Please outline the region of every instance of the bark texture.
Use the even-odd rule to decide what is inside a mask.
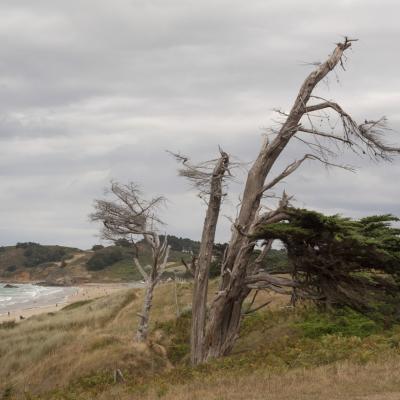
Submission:
[[[194,280],[192,310],[191,337],[191,362],[195,365],[204,361],[204,343],[205,327],[207,312],[207,298],[209,273],[212,257],[215,234],[217,224],[223,195],[222,188],[224,175],[227,170],[229,162],[229,157],[223,151],[212,173],[210,188],[210,193],[206,215],[204,223],[200,247],[197,261],[194,265]]]
[[[225,355],[230,352],[238,335],[242,313],[242,305],[251,290],[246,283],[248,267],[255,243],[251,236],[257,224],[259,217],[258,213],[266,179],[275,162],[290,140],[297,132],[301,125],[300,121],[307,111],[307,104],[315,87],[341,60],[344,51],[351,46],[351,42],[346,39],[343,43],[339,43],[325,62],[320,64],[305,80],[301,87],[292,107],[274,140],[270,143],[266,140],[263,144],[258,156],[248,174],[243,195],[239,214],[235,224],[235,229],[232,235],[226,257],[222,267],[222,276],[220,288],[212,303],[206,329],[205,344],[205,360]]]
[[[136,336],[137,341],[145,341],[147,337],[148,333],[149,320],[151,307],[152,307],[153,294],[155,286],[155,282],[148,282],[146,287],[144,300],[141,314],[139,314],[139,321]]]
[[[192,352],[192,360],[195,364],[228,354],[232,349],[238,335],[243,312],[242,307],[244,301],[252,289],[267,288],[290,295],[295,289],[296,295],[303,295],[293,281],[278,280],[268,274],[259,273],[261,262],[252,262],[256,243],[255,234],[259,226],[278,222],[286,218],[285,209],[290,199],[284,194],[277,209],[273,211],[263,212],[261,203],[266,191],[270,190],[299,167],[306,160],[316,160],[328,166],[337,166],[351,170],[350,166],[333,164],[330,160],[337,153],[324,143],[334,144],[333,149],[343,146],[362,156],[366,154],[375,160],[390,160],[391,154],[400,154],[400,149],[389,146],[381,140],[385,129],[385,119],[366,120],[360,125],[338,103],[313,95],[315,87],[338,65],[343,66],[343,54],[352,44],[353,40],[346,37],[343,42],[337,44],[325,62],[320,63],[305,79],[289,112],[278,111],[284,118],[279,129],[271,131],[274,135],[271,141],[266,139],[262,145],[258,155],[248,173],[237,217],[233,224],[231,239],[221,267],[221,276],[219,289],[206,316],[205,300],[207,296],[206,267],[195,271],[195,291],[193,301]],[[310,149],[311,154],[303,153],[303,157],[289,165],[277,177],[267,180],[276,161],[291,140],[295,138]],[[219,216],[210,207],[205,222],[202,241],[202,265],[207,265],[210,256],[209,252],[211,237],[216,228],[209,223]],[[320,121],[329,120],[329,112],[338,118],[340,132],[333,132],[336,128],[328,125],[329,132],[320,129]],[[184,172],[186,177],[196,178],[198,182],[203,182],[204,175],[198,174],[197,170],[190,168]],[[262,254],[268,253],[271,241],[265,245]],[[178,156],[185,164],[188,159]]]

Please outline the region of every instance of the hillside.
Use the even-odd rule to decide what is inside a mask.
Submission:
[[[133,265],[132,258],[132,249],[125,246],[94,246],[95,250],[83,250],[62,246],[49,246],[30,242],[28,243],[19,243],[15,246],[0,247],[0,280],[7,282],[44,282],[50,284],[57,284],[66,285],[89,282],[119,282],[137,280],[142,280],[141,276]],[[170,261],[166,275],[185,272],[181,266],[181,259],[190,257],[188,252],[172,250],[170,256]],[[151,261],[150,251],[145,245],[141,244],[139,258],[143,265],[148,265]]]
[[[49,284],[67,285],[91,282],[122,282],[142,280],[142,277],[134,266],[132,260],[133,250],[122,240],[118,245],[105,247],[98,245],[91,250],[82,250],[72,247],[41,245],[33,242],[19,243],[14,246],[0,247],[0,281],[9,282],[43,282]],[[169,241],[171,248],[168,266],[164,276],[166,278],[176,275],[187,278],[185,269],[182,265],[181,259],[188,260],[198,251],[199,243],[190,239],[170,236]],[[265,268],[286,271],[288,263],[285,250],[276,250],[272,249],[265,262]],[[223,254],[224,245],[217,244],[214,251],[214,260],[210,276],[218,276],[220,272],[219,264]],[[143,266],[151,264],[151,251],[142,241],[139,245],[139,258]]]
[[[329,314],[320,312],[308,304],[295,310],[286,307],[287,297],[264,293],[257,301],[272,300],[270,309],[253,314],[245,319],[240,336],[232,355],[194,369],[187,366],[190,315],[187,311],[191,296],[191,284],[179,284],[177,294],[180,316],[176,318],[176,304],[173,284],[165,284],[156,289],[152,318],[152,331],[149,345],[134,343],[132,339],[135,330],[136,316],[141,304],[142,290],[128,290],[92,301],[73,304],[54,314],[35,316],[16,325],[0,325],[0,396],[4,399],[58,400],[109,399],[133,400],[142,399],[255,399],[286,400],[295,398],[301,400],[326,399],[391,400],[400,398],[400,326],[385,326],[349,310]],[[113,372],[118,367],[124,375],[125,382],[114,383]],[[216,282],[211,282],[212,289],[216,289]]]

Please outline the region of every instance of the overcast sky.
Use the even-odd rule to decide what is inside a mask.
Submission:
[[[97,226],[88,221],[94,198],[98,198],[111,179],[138,182],[149,195],[164,194],[169,200],[163,215],[170,233],[195,239],[200,237],[204,207],[186,182],[177,177],[175,163],[164,150],[169,149],[191,155],[196,160],[213,159],[217,154],[219,145],[239,160],[249,162],[255,158],[265,129],[275,124],[274,108],[289,109],[303,79],[312,70],[305,62],[323,61],[345,34],[360,39],[347,53],[346,72],[339,70],[318,87],[317,94],[339,101],[344,108],[362,121],[386,115],[394,132],[389,140],[400,143],[400,76],[399,72],[400,2],[393,0],[280,1],[164,0],[85,0],[77,1],[43,0],[0,0],[0,245],[14,244],[18,241],[35,241],[48,244],[65,244],[86,248],[97,242]],[[346,155],[342,159],[359,167],[357,174],[335,169],[327,170],[314,163],[304,165],[280,187],[296,197],[297,205],[355,217],[376,213],[400,213],[400,160],[381,165]],[[233,213],[240,186],[235,184],[225,205],[217,240],[227,240],[229,236],[228,216]],[[294,144],[283,154],[277,169],[302,155],[303,149]],[[243,179],[243,173],[238,172],[238,180]]]

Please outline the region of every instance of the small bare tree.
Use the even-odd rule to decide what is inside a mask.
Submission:
[[[102,238],[113,241],[123,238],[127,239],[131,242],[134,249],[133,261],[143,278],[146,286],[142,311],[139,315],[139,321],[136,336],[137,341],[143,341],[147,339],[150,312],[152,303],[154,289],[159,282],[167,264],[170,248],[167,242],[167,235],[161,241],[158,231],[158,226],[162,224],[156,213],[157,209],[164,201],[164,197],[156,197],[150,200],[144,199],[137,185],[131,183],[124,185],[113,181],[110,191],[114,197],[113,201],[104,199],[96,200],[94,205],[95,211],[90,215],[91,221],[99,221],[103,223]],[[152,262],[150,271],[146,271],[139,261],[139,249],[137,243],[137,238],[144,239],[151,249],[152,255]]]

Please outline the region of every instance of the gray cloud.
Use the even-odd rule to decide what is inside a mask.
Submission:
[[[335,99],[360,119],[387,116],[396,132],[400,129],[400,79],[398,72],[397,38],[400,32],[397,18],[400,8],[397,1],[301,1],[234,1],[132,0],[69,2],[54,0],[19,1],[3,0],[0,5],[0,162],[1,204],[0,245],[25,240],[35,240],[47,243],[63,243],[85,247],[97,242],[96,229],[87,219],[94,198],[102,195],[103,187],[112,179],[138,181],[149,194],[165,194],[169,199],[168,208],[163,211],[170,233],[199,238],[204,208],[189,187],[175,175],[176,166],[164,149],[170,149],[192,155],[197,160],[214,158],[219,144],[243,161],[251,161],[256,156],[264,128],[274,125],[273,107],[288,109],[304,77],[311,69],[304,62],[323,60],[344,33],[360,39],[349,53],[345,72],[339,70],[317,88],[320,94]],[[299,205],[355,216],[381,212],[400,213],[398,180],[400,163],[379,165],[344,154],[342,160],[361,167],[356,175],[336,170],[326,171],[309,162],[285,182],[288,191],[295,194]],[[275,174],[286,164],[301,155],[304,149],[294,142],[285,152],[275,168]],[[233,216],[241,185],[233,184],[223,214]],[[226,240],[229,236],[229,220],[223,217],[217,239]],[[244,180],[244,172],[238,172],[238,180]],[[396,142],[394,131],[389,139]]]

